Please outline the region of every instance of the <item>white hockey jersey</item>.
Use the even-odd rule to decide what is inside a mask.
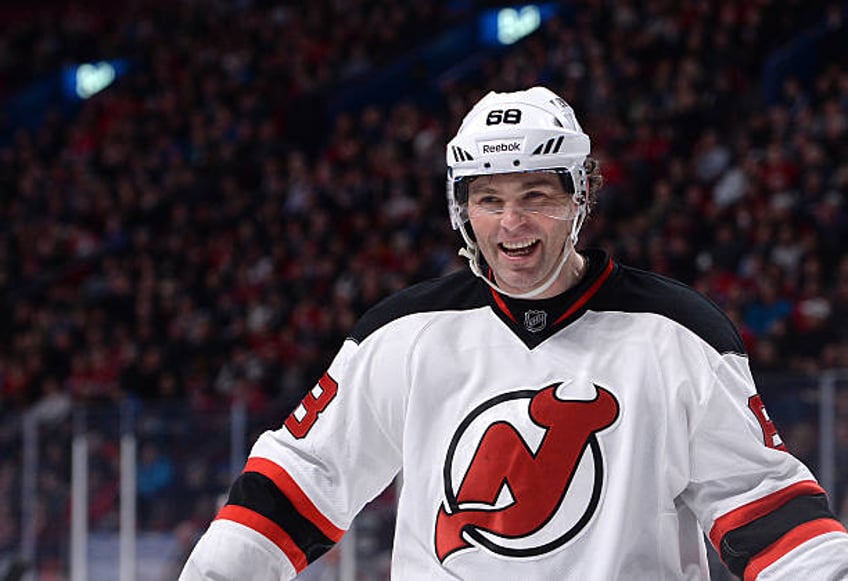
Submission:
[[[180,579],[289,579],[337,542],[359,511],[402,471],[391,577],[400,580],[477,579],[496,580],[708,580],[704,530],[731,571],[749,580],[848,579],[848,535],[829,510],[824,492],[806,467],[785,450],[757,395],[740,338],[728,319],[712,303],[683,284],[617,264],[600,251],[587,252],[589,272],[577,286],[552,300],[518,300],[500,296],[468,271],[409,288],[377,305],[361,319],[325,374],[280,429],[260,436],[223,509],[194,549]]]

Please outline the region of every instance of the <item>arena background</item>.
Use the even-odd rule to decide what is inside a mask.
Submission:
[[[713,298],[740,327],[764,401],[788,447],[818,474],[844,523],[848,517],[848,261],[846,250],[848,170],[848,3],[811,0],[605,0],[517,5],[472,0],[428,1],[134,0],[126,3],[29,0],[0,6],[0,580],[173,580],[198,534],[205,529],[258,433],[277,426],[322,372],[356,318],[379,299],[410,283],[461,268],[444,201],[444,146],[463,114],[484,92],[546,84],[572,103],[602,165],[606,183],[581,238],[582,246],[602,246],[623,262],[674,276]],[[392,535],[393,488],[369,505],[339,548],[326,555],[303,579],[386,579]],[[727,579],[719,563],[714,578]]]

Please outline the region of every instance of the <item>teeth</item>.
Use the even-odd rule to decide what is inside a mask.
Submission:
[[[504,248],[510,250],[519,250],[526,249],[530,247],[535,244],[536,240],[526,240],[522,241],[505,241],[501,243]]]

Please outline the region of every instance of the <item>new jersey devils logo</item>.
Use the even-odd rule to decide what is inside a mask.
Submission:
[[[460,425],[450,444],[444,468],[445,502],[438,511],[435,529],[435,549],[440,562],[457,551],[477,545],[504,556],[527,557],[549,552],[568,542],[588,524],[598,505],[603,482],[603,460],[596,434],[612,425],[619,415],[619,404],[610,392],[595,385],[596,396],[590,400],[561,400],[554,394],[559,384],[553,384],[539,391],[523,390],[502,395],[479,406]]]

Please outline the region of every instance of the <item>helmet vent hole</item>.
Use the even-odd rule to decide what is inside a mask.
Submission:
[[[491,168],[491,163],[489,162],[485,162],[484,165],[484,167],[488,169]]]
[[[520,165],[521,161],[517,159],[513,161],[513,165],[517,167],[518,166]]]

